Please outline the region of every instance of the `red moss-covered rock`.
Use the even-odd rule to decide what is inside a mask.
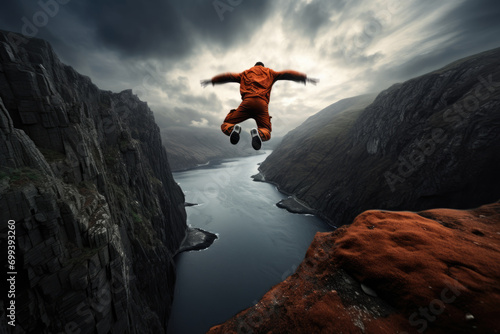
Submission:
[[[500,333],[500,202],[469,211],[445,209],[435,209],[417,213],[407,212],[367,211],[358,216],[350,226],[343,227],[334,232],[318,233],[309,248],[304,260],[293,275],[274,287],[254,306],[241,312],[225,323],[211,328],[210,333],[423,333]]]

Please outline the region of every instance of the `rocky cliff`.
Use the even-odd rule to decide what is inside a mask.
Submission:
[[[496,203],[467,211],[444,209],[436,209],[416,213],[410,212],[367,211],[357,217],[351,225],[342,227],[333,232],[317,233],[303,261],[294,273],[283,282],[275,286],[254,306],[241,312],[223,324],[211,328],[209,334],[224,333],[381,333],[499,333],[500,291],[500,204]]]
[[[366,96],[343,100],[315,115],[285,137],[282,143],[261,165],[260,170],[266,181],[276,183],[280,188],[336,226],[350,223],[357,214],[369,209],[411,210],[416,211],[438,207],[469,208],[496,201],[500,198],[500,154],[500,49],[495,49],[456,62],[436,71],[391,87],[378,95],[373,102]]]
[[[2,322],[0,327],[18,333],[163,333],[168,320],[175,276],[172,259],[186,234],[184,195],[172,178],[165,149],[162,145],[159,129],[148,106],[129,91],[118,93],[99,90],[91,81],[60,62],[48,43],[37,39],[26,39],[16,34],[0,31],[0,226],[3,264],[7,258],[8,221],[15,221],[15,268],[9,271],[17,271],[15,286],[15,328]],[[10,301],[2,291],[0,310],[3,321]]]

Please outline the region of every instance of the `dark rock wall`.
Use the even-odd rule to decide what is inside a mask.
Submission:
[[[167,325],[175,278],[175,268],[172,260],[186,233],[184,201],[183,193],[172,177],[165,149],[162,145],[159,129],[148,106],[129,91],[118,93],[99,90],[89,79],[60,62],[48,43],[37,39],[26,39],[16,34],[0,31],[0,233],[6,234],[8,220],[15,220],[17,249],[16,332],[39,333],[163,333]],[[2,237],[2,260],[6,255],[5,238]],[[0,311],[4,314],[6,305],[4,300]]]
[[[369,209],[410,210],[415,211],[438,207],[471,208],[498,200],[500,196],[500,154],[500,49],[495,49],[456,62],[442,69],[391,87],[379,94],[373,102],[360,110],[359,97],[341,101],[313,117],[285,137],[284,141],[261,166],[260,170],[266,180],[278,184],[281,190],[293,194],[332,223],[338,225],[350,223],[357,214]]]

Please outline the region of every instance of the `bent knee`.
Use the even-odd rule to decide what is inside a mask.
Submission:
[[[267,141],[271,139],[271,133],[269,131],[265,131],[259,130],[259,133],[262,141]]]
[[[222,123],[220,127],[221,127],[221,130],[224,134],[229,135],[230,135],[231,130],[233,126],[233,124],[226,123]]]

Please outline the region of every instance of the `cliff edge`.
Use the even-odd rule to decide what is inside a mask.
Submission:
[[[163,333],[167,325],[175,278],[175,269],[172,259],[186,234],[184,199],[183,193],[172,177],[165,149],[162,145],[159,129],[148,106],[129,91],[118,93],[99,90],[89,79],[61,63],[48,43],[38,39],[27,39],[17,34],[0,31],[0,232],[6,236],[12,224],[15,232],[15,269],[15,328],[3,322],[0,327],[20,333]],[[9,300],[2,294],[1,318],[10,321]],[[7,238],[1,237],[2,256],[7,260]]]
[[[498,318],[500,304],[500,202],[470,210],[436,209],[414,213],[373,210],[362,213],[348,226],[344,226],[333,232],[317,233],[302,262],[293,275],[267,292],[256,305],[239,313],[225,323],[211,328],[209,334],[252,333],[381,333],[500,333]]]

